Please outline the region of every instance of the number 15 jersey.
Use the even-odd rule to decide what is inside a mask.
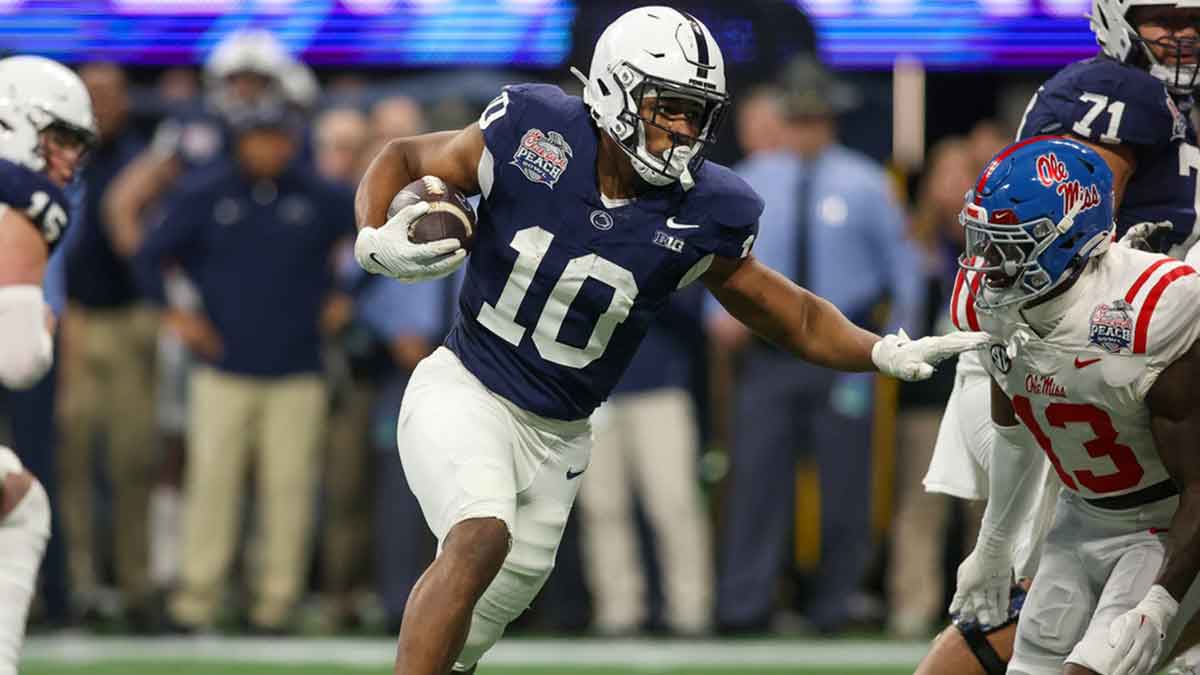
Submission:
[[[1065,311],[1058,325],[1044,337],[1019,341],[1016,357],[1009,359],[1003,344],[993,344],[984,360],[986,369],[1007,395],[1020,422],[1029,429],[1065,487],[1087,498],[1116,496],[1138,491],[1170,479],[1151,434],[1146,395],[1164,369],[1187,352],[1200,334],[1200,278],[1190,266],[1170,257],[1113,245],[1077,283],[1086,284],[1082,294]],[[986,332],[1007,338],[1012,326],[989,325],[993,320],[979,312],[977,319]],[[970,311],[969,304],[959,303],[951,309],[956,313]],[[963,284],[974,283],[970,273]]]
[[[694,188],[684,192],[678,185],[648,190],[631,201],[618,203],[602,198],[598,190],[596,166],[600,135],[582,101],[548,85],[519,85],[506,88],[484,111],[479,122],[486,143],[478,174],[481,193],[478,229],[459,300],[459,318],[445,342],[470,372],[492,391],[524,409],[544,417],[567,420],[586,418],[608,396],[633,356],[652,319],[674,291],[696,280],[716,257],[744,258],[752,248],[763,203],[753,190],[727,168],[708,161],[696,172]]]

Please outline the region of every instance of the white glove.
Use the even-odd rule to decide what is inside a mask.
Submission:
[[[355,244],[354,251],[357,262],[365,271],[390,277],[409,283],[441,278],[454,272],[465,261],[466,253],[458,239],[445,239],[419,244],[411,242],[408,237],[410,224],[429,211],[430,203],[421,201],[401,209],[379,228],[365,227],[359,231]]]
[[[982,332],[955,332],[942,336],[928,336],[913,342],[902,329],[896,334],[889,334],[874,344],[871,354],[872,361],[881,373],[907,381],[917,381],[929,378],[933,373],[935,364],[962,352],[980,348],[989,342],[989,334]]]
[[[1012,578],[1012,554],[1006,555],[1001,551],[990,551],[978,546],[958,567],[956,589],[949,610],[952,616],[966,620],[974,620],[984,626],[991,627],[999,626],[1007,620]]]
[[[1165,629],[1177,614],[1179,607],[1178,602],[1161,585],[1152,586],[1140,603],[1134,608],[1118,617],[1109,626],[1109,644],[1120,658],[1116,667],[1107,675],[1148,675],[1160,659],[1165,639]]]
[[[1148,241],[1149,238],[1160,230],[1170,230],[1174,225],[1169,221],[1164,221],[1155,222],[1144,222],[1136,224],[1130,227],[1123,236],[1119,239],[1118,243],[1131,248],[1143,250],[1153,250]]]

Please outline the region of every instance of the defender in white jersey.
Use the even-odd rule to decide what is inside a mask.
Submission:
[[[1044,84],[1029,103],[1017,139],[1044,134],[1067,135],[1098,151],[1114,174],[1117,235],[1125,242],[1182,257],[1200,233],[1197,223],[1197,172],[1190,168],[1200,155],[1187,116],[1196,82],[1200,9],[1190,3],[1159,0],[1092,0],[1092,27],[1102,51],[1097,56],[1067,66]],[[993,440],[988,417],[988,379],[978,354],[966,354],[959,361],[954,390],[946,408],[925,483],[927,490],[969,499],[987,499],[987,468]],[[981,634],[967,634],[978,627],[961,625],[942,634],[917,675],[1001,673],[1014,636],[1012,627],[984,626]],[[1052,508],[1055,496],[1048,492],[1029,521],[1025,550],[1032,554],[1018,557],[1017,577],[1030,575],[1037,565],[1037,525]],[[978,324],[969,288],[960,273],[951,314],[963,328]],[[964,654],[972,663],[955,659]]]
[[[1164,660],[1200,601],[1200,588],[1191,588],[1200,568],[1200,456],[1194,449],[1200,434],[1200,407],[1188,391],[1200,374],[1200,355],[1194,345],[1200,333],[1200,276],[1182,261],[1111,244],[1113,229],[1112,173],[1099,155],[1082,144],[1056,137],[1035,137],[1006,148],[986,167],[962,212],[968,247],[959,264],[975,274],[969,279],[980,326],[994,338],[984,364],[992,378],[991,411],[995,434],[989,477],[989,500],[976,548],[960,567],[952,612],[987,623],[1007,613],[1014,544],[1042,486],[1043,453],[1061,484],[1053,522],[1046,536],[1037,573],[1017,625],[1017,639],[1007,672],[1034,675],[1055,673],[1117,675],[1149,673]]]

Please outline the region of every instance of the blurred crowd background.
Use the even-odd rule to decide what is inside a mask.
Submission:
[[[602,26],[635,3],[584,2],[573,5],[566,52],[553,64],[357,66],[305,63],[272,31],[250,24],[214,34],[204,55],[146,64],[106,52],[103,59],[73,58],[93,98],[102,140],[82,173],[63,267],[70,304],[60,326],[57,369],[32,392],[0,396],[0,438],[12,445],[50,491],[56,518],[31,630],[80,629],[99,632],[395,633],[411,586],[436,551],[396,455],[395,419],[408,374],[440,341],[454,318],[455,280],[410,286],[361,273],[350,254],[353,187],[387,139],[466,126],[505,83],[538,80],[576,89],[566,66],[585,68]],[[921,482],[955,372],[949,362],[928,382],[910,385],[828,372],[795,361],[747,333],[698,288],[679,294],[651,333],[617,392],[595,415],[596,449],[552,579],[515,630],[625,634],[838,634],[862,630],[925,637],[942,623],[953,572],[982,507],[923,492]],[[1012,137],[1029,96],[1054,65],[961,72],[900,58],[890,67],[855,68],[844,52],[830,51],[821,11],[779,0],[687,1],[678,5],[713,26],[738,26],[744,40],[720,30],[734,106],[713,159],[734,166],[767,201],[755,254],[784,274],[836,303],[848,317],[879,332],[903,327],[913,336],[943,332],[962,234],[956,218],[962,198],[986,160]],[[538,3],[506,2],[493,7],[497,23]]]

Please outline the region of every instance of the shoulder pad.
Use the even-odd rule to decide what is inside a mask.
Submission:
[[[1169,95],[1164,85],[1145,71],[1102,57],[1097,57],[1069,65],[1054,76],[1038,91],[1037,98],[1027,116],[1033,127],[1023,129],[1022,136],[1030,136],[1045,133],[1073,134],[1092,141],[1109,144],[1156,145],[1168,143],[1185,135],[1186,121]]]
[[[1124,295],[1124,300],[1134,308],[1134,323],[1131,349],[1134,354],[1145,354],[1154,362],[1170,363],[1190,347],[1200,333],[1200,278],[1192,267],[1181,261],[1164,256],[1155,257],[1148,260]]]
[[[63,191],[43,174],[6,160],[0,160],[0,204],[6,204],[10,207],[25,214],[28,218],[39,230],[47,243],[52,248],[60,239],[68,224],[69,203]]]
[[[741,177],[729,168],[714,162],[705,162],[701,168],[694,188],[685,194],[680,218],[704,219],[724,227],[740,228],[758,221],[764,209],[764,202],[754,189]]]

